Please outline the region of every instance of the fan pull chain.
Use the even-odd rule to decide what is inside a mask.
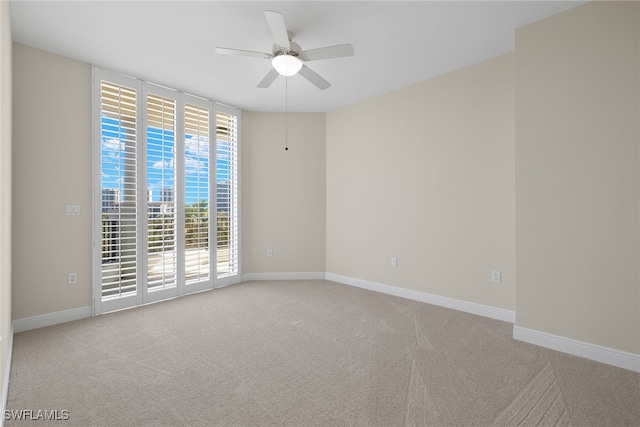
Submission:
[[[288,151],[288,78],[289,77],[285,76],[285,151]]]

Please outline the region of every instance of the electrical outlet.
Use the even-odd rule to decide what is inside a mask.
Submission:
[[[71,284],[76,284],[77,282],[77,273],[69,273],[68,278],[68,283]]]
[[[267,255],[268,257],[272,257],[273,255],[273,250],[271,249],[267,249]]]
[[[397,259],[396,257],[392,257],[391,260],[391,266],[393,267],[397,267]]]
[[[501,272],[499,271],[492,271],[491,274],[491,281],[495,283],[501,283]]]

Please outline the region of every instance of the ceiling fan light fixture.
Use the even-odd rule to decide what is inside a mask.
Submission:
[[[280,75],[287,76],[292,76],[298,73],[302,67],[302,61],[298,58],[294,56],[287,54],[283,54],[277,56],[272,59],[272,65]]]

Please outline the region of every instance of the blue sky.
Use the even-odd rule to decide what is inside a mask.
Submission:
[[[162,189],[175,188],[175,132],[149,127],[147,131],[147,187],[152,193],[152,201],[160,201]],[[124,172],[127,161],[125,150],[125,130],[116,119],[102,116],[102,145],[101,149],[102,161],[102,169],[101,188],[115,188],[121,190],[121,194],[127,179]],[[202,200],[208,200],[208,186],[206,177],[209,172],[209,143],[208,138],[186,134],[185,139],[185,203],[189,204]],[[226,181],[229,177],[228,168],[229,160],[218,154],[216,162],[217,168],[216,182]]]

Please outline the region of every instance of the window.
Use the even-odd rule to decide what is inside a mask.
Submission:
[[[95,221],[94,304],[96,314],[240,281],[239,205],[239,112],[235,109],[156,85],[96,68],[94,72],[94,123],[96,139],[94,158],[96,174]],[[216,135],[215,150],[210,150],[210,135]]]

